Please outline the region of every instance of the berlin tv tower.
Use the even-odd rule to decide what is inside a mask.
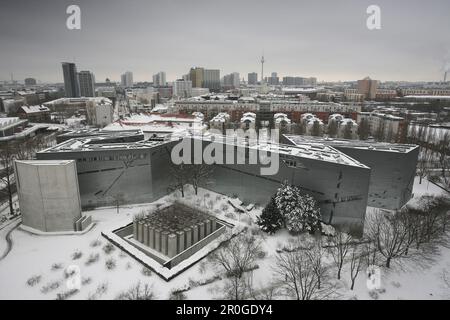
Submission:
[[[264,58],[264,54],[263,53],[261,60],[261,84],[264,82],[264,62],[265,62]]]

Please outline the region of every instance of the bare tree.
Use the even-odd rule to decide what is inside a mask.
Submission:
[[[210,260],[220,271],[225,273],[227,280],[224,289],[226,296],[232,299],[239,300],[244,299],[247,294],[247,284],[243,277],[245,272],[251,271],[251,270],[256,264],[257,259],[262,253],[260,241],[251,235],[244,233],[242,233],[237,236],[225,242],[221,248],[210,255]]]
[[[12,215],[14,214],[13,201],[13,194],[15,193],[16,189],[14,171],[14,161],[17,157],[17,152],[15,144],[9,141],[1,144],[0,147],[0,163],[3,169],[1,173],[0,180],[4,187],[0,191],[1,193],[6,194],[8,201],[10,214]]]
[[[418,239],[420,235],[421,222],[421,218],[422,211],[414,208],[406,207],[398,211],[395,215],[395,219],[398,219],[403,226],[406,232],[405,247],[405,256],[409,254],[409,251],[411,247]]]
[[[198,189],[200,185],[207,183],[211,175],[212,175],[213,169],[211,165],[201,164],[197,164],[199,165],[190,165],[189,167],[190,175],[189,177],[191,181],[196,195],[198,194]]]
[[[408,137],[408,132],[410,124],[410,122],[407,118],[407,120],[401,124],[400,131],[398,136],[396,140],[396,142],[401,143],[407,143]]]
[[[327,132],[329,137],[335,138],[337,136],[338,128],[337,122],[333,120],[330,120],[328,124]]]
[[[310,300],[314,298],[314,294],[319,290],[317,275],[308,256],[304,250],[299,250],[297,251],[282,252],[277,257],[275,272],[279,280],[281,286],[286,289],[288,295],[294,296],[298,300]]]
[[[353,238],[348,234],[344,232],[337,232],[335,236],[329,237],[330,243],[328,250],[332,257],[335,265],[337,269],[337,279],[341,279],[341,272],[347,255],[349,251],[350,246],[353,240]]]
[[[327,273],[328,269],[324,263],[325,250],[322,245],[322,241],[317,241],[313,247],[309,248],[306,252],[311,263],[313,269],[316,274],[318,286],[318,290],[322,288],[322,284],[327,277]]]
[[[343,135],[344,139],[352,139],[353,137],[352,129],[353,125],[352,122],[349,122],[345,125]]]
[[[312,253],[307,249],[302,249],[298,247],[294,247],[290,250],[284,251],[278,254],[274,268],[275,277],[280,287],[284,289],[287,295],[293,297],[298,300],[325,299],[331,297],[335,292],[334,287],[327,282],[323,282],[323,270],[322,260],[320,263],[320,268],[318,268],[318,257],[317,253]]]
[[[170,170],[170,174],[173,180],[173,184],[169,187],[169,191],[178,190],[181,192],[182,197],[184,197],[184,187],[190,180],[190,173],[191,175],[189,168],[190,166],[183,163],[179,165],[171,165]]]
[[[156,297],[152,289],[152,287],[147,284],[143,285],[139,281],[138,283],[125,292],[122,293],[115,299],[120,300],[152,300],[156,299]]]
[[[358,128],[358,135],[360,140],[367,140],[370,134],[370,125],[368,120],[364,118],[362,118]]]
[[[378,263],[379,258],[377,249],[375,244],[372,239],[365,237],[362,242],[361,246],[362,246],[363,255],[365,259],[365,264],[368,266],[375,265],[379,264]]]
[[[351,285],[350,289],[353,290],[354,288],[355,281],[364,264],[364,260],[365,258],[363,253],[361,249],[360,250],[360,245],[353,243],[350,248],[349,258],[350,262],[350,271]]]
[[[417,172],[419,176],[419,184],[421,184],[422,183],[422,179],[428,174],[431,160],[431,155],[429,151],[428,153],[428,150],[422,148],[422,149],[419,155],[417,166]]]
[[[385,137],[385,141],[388,142],[392,142],[396,140],[396,138],[393,127],[392,128],[392,124],[389,124],[388,129],[387,127],[387,132]]]
[[[388,215],[380,212],[369,220],[368,236],[374,243],[378,251],[386,260],[385,264],[387,268],[390,268],[393,259],[404,257],[409,247],[409,236],[408,231],[404,223],[395,215]]]
[[[322,133],[322,128],[319,120],[315,120],[312,127],[311,134],[313,136],[322,136],[323,132]]]
[[[450,273],[448,269],[444,269],[442,272],[441,276],[442,278],[442,284],[445,291],[446,295],[450,297]]]
[[[422,207],[419,211],[420,217],[420,235],[422,243],[439,242],[445,232],[446,227],[448,220],[448,210],[450,205],[448,199],[441,197],[435,197],[426,195],[421,197],[421,201]]]
[[[374,135],[377,142],[378,141],[384,141],[385,139],[385,121],[381,121],[378,126],[376,131]]]
[[[448,183],[446,173],[448,169],[447,167],[448,163],[448,156],[450,153],[450,133],[448,132],[447,131],[439,141],[437,145],[438,157],[439,163],[441,167],[441,172],[442,178],[445,184],[447,185]]]

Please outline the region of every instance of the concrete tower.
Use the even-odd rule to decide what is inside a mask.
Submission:
[[[264,55],[262,55],[261,62],[261,85],[264,81],[264,64],[265,62]]]

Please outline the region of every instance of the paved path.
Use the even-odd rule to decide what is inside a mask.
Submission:
[[[11,236],[11,233],[19,226],[21,222],[21,218],[19,217],[13,220],[5,226],[3,226],[2,231],[6,232],[5,238],[6,244],[6,248],[0,257],[0,261],[6,257],[12,249],[13,243]],[[0,240],[3,241],[3,240],[4,239]]]

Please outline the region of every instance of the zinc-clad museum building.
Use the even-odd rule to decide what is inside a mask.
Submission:
[[[284,135],[281,140],[285,143],[294,145],[308,143],[318,143],[332,147],[363,163],[371,168],[370,184],[368,198],[368,206],[388,209],[392,210],[399,209],[408,202],[412,195],[412,192],[419,150],[419,146],[407,144],[396,144],[380,142],[368,142],[362,141],[305,136]]]
[[[312,195],[319,203],[324,221],[335,224],[346,223],[363,224],[369,187],[370,168],[335,149],[326,145],[309,143],[294,145],[264,144],[252,143],[242,146],[234,139],[221,138],[214,142],[225,146],[231,144],[233,148],[224,148],[224,164],[214,164],[211,182],[205,188],[230,196],[235,195],[245,202],[266,205],[284,180],[301,187],[304,191]],[[82,208],[87,209],[100,206],[113,205],[117,203],[138,203],[151,202],[167,194],[170,186],[174,184],[170,173],[172,148],[181,141],[145,141],[125,143],[102,143],[92,138],[71,139],[37,154],[37,160],[75,160],[76,163]],[[279,171],[273,175],[261,175],[262,164],[226,164],[227,150],[235,150],[233,154],[238,155],[237,147],[244,149],[247,155],[251,150],[261,150],[279,156]],[[213,141],[208,137],[187,138],[194,144],[196,140],[200,140],[203,149]]]

